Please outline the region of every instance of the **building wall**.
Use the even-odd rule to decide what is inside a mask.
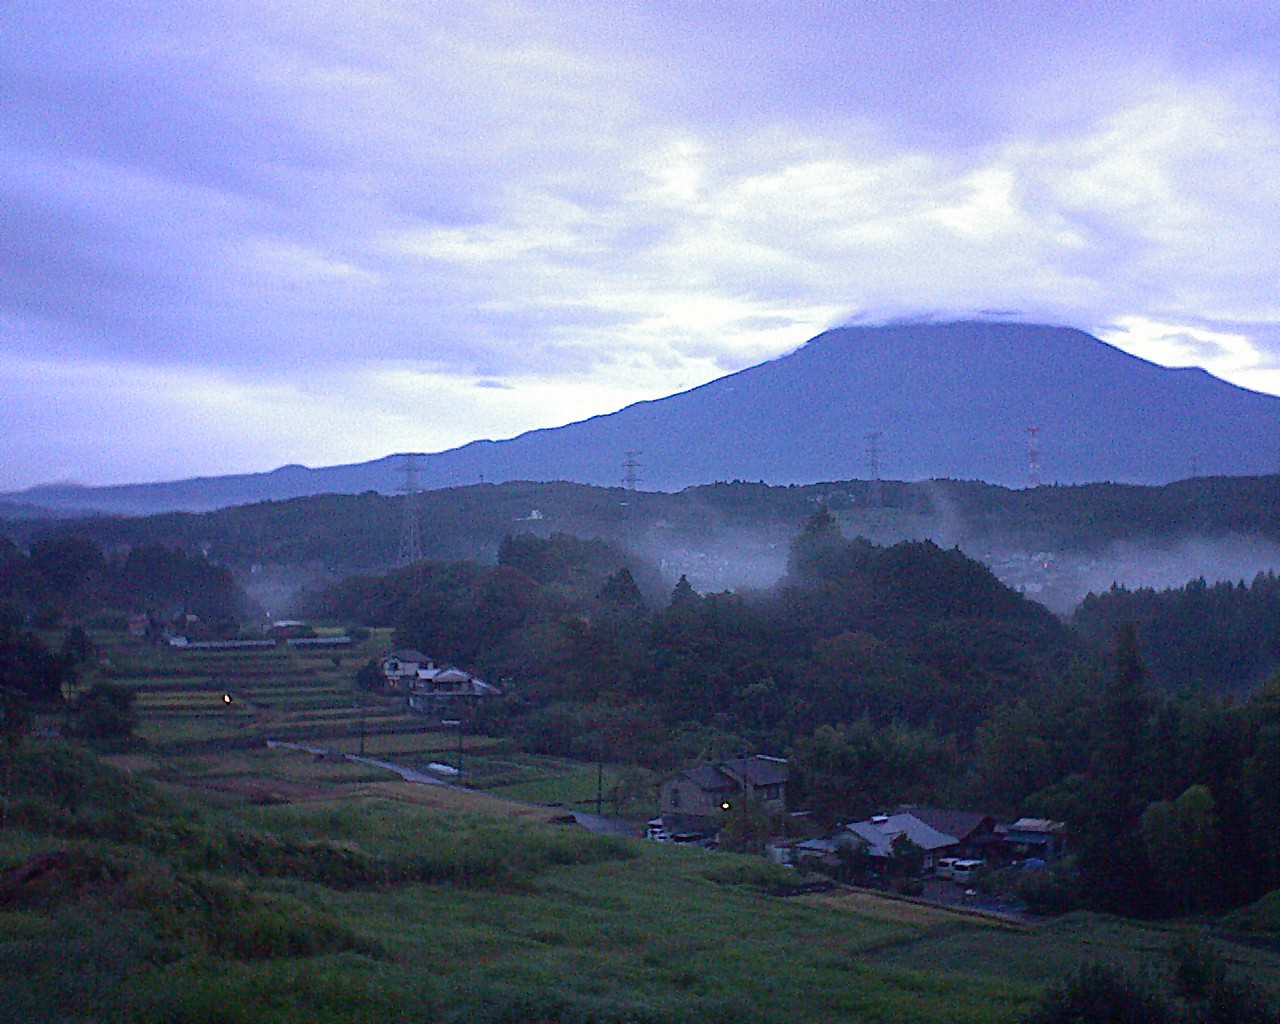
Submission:
[[[720,805],[724,795],[707,793],[687,779],[678,777],[663,783],[660,788],[660,810],[663,816],[675,815],[709,817],[717,817],[721,814]]]

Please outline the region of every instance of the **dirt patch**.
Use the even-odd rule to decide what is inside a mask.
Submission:
[[[159,766],[153,757],[142,754],[118,754],[102,756],[102,761],[120,770],[130,773],[143,773],[153,771]]]
[[[239,796],[253,804],[270,804],[304,802],[332,799],[342,795],[342,790],[332,787],[292,782],[280,779],[257,777],[242,777],[226,779],[198,779],[176,780],[179,784],[190,788]]]
[[[930,926],[962,920],[975,924],[996,927],[1017,927],[1016,925],[975,912],[928,905],[901,898],[891,897],[856,889],[840,889],[830,892],[797,897],[797,901],[824,908],[853,912],[882,921],[909,925]]]
[[[516,818],[549,823],[564,815],[564,810],[518,803],[487,795],[483,792],[443,786],[434,786],[403,782],[380,782],[347,788],[346,792],[352,796],[371,796],[392,799],[421,806],[508,818]]]

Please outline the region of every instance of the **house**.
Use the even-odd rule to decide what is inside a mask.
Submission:
[[[758,803],[772,816],[786,813],[787,763],[785,759],[760,754],[692,768],[666,779],[660,786],[660,814],[668,831],[713,833],[719,830],[724,814],[732,808],[734,801],[743,797]]]
[[[381,669],[386,687],[391,690],[407,690],[409,682],[418,678],[419,669],[426,667],[434,668],[434,663],[424,654],[414,649],[403,648],[391,651],[381,662]]]
[[[288,647],[303,650],[319,650],[351,647],[354,639],[346,634],[325,636],[289,638],[285,642]]]
[[[904,807],[890,815],[880,815],[847,825],[836,838],[860,846],[873,858],[888,860],[893,857],[893,843],[903,836],[924,852],[923,871],[931,871],[942,857],[985,859],[988,852],[999,847],[1003,838],[996,832],[996,821],[992,816],[974,812],[912,807]]]
[[[275,640],[287,640],[315,636],[315,631],[309,624],[301,620],[284,619],[272,622],[268,630],[268,635]]]
[[[484,698],[500,695],[500,689],[456,667],[437,668],[429,659],[425,665],[420,665],[416,674],[408,683],[408,706],[410,710],[442,717],[446,714],[455,714]]]
[[[1024,858],[1037,858],[1047,861],[1056,859],[1064,853],[1066,842],[1066,823],[1044,819],[1023,817],[999,829],[1006,847],[1013,856]]]

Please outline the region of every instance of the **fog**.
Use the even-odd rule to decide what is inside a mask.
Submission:
[[[959,515],[943,495],[936,495],[933,516],[898,515],[879,517],[862,512],[853,523],[841,522],[846,537],[863,536],[883,546],[905,540],[930,540],[942,547],[956,547],[988,566],[1002,582],[1061,615],[1068,616],[1088,593],[1105,591],[1114,584],[1129,588],[1174,589],[1202,576],[1208,582],[1251,582],[1259,572],[1280,572],[1280,545],[1261,537],[1236,534],[1214,537],[1158,538],[1125,540],[1094,550],[1050,548],[1027,543],[1025,538],[972,538]],[[768,588],[783,577],[794,529],[725,527],[707,537],[678,536],[653,528],[644,539],[630,545],[637,555],[656,565],[672,585],[683,573],[698,592]]]

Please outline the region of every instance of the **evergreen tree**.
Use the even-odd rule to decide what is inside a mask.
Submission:
[[[672,592],[669,607],[674,610],[684,608],[695,607],[700,597],[689,583],[686,576],[682,574]]]
[[[644,605],[643,597],[629,569],[624,566],[606,579],[598,594],[598,599],[606,604],[621,608],[635,610],[643,609]]]

